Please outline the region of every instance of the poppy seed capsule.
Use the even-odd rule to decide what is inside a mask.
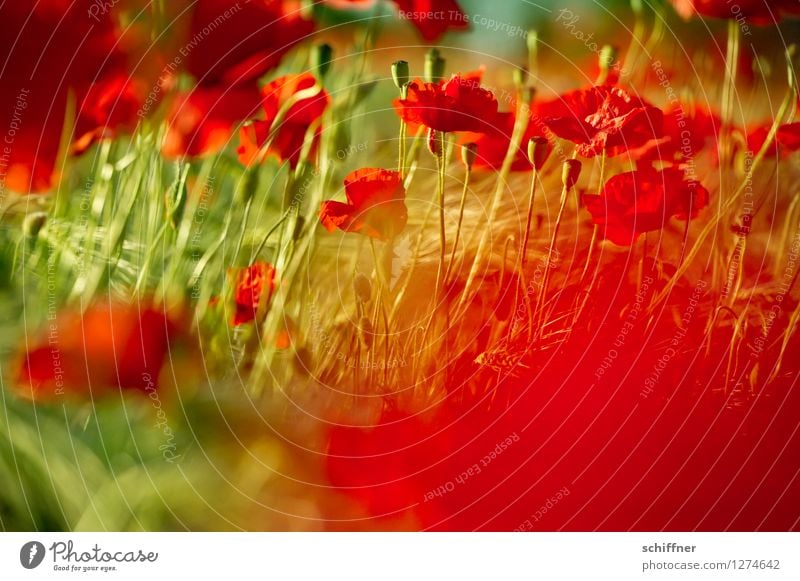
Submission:
[[[442,133],[433,129],[429,129],[427,142],[429,151],[436,157],[441,157],[443,149],[442,146]]]
[[[372,294],[372,284],[368,277],[361,273],[357,273],[353,280],[353,287],[355,295],[358,301],[362,303],[367,303],[371,300]]]
[[[407,61],[399,60],[392,63],[391,70],[392,76],[395,86],[402,91],[406,84],[408,84],[410,80],[409,75],[409,65]]]
[[[549,146],[549,142],[546,137],[538,136],[533,136],[528,143],[528,157],[534,168],[538,171],[542,168],[547,158]]]
[[[430,83],[436,83],[442,80],[444,77],[446,61],[442,58],[440,53],[436,48],[432,48],[426,55],[425,60],[424,72],[425,80]]]
[[[582,166],[581,162],[576,159],[569,159],[564,162],[562,170],[562,183],[567,189],[571,189],[575,184],[579,178]]]
[[[476,159],[478,146],[476,143],[470,143],[463,145],[461,150],[462,160],[467,169],[471,170]]]

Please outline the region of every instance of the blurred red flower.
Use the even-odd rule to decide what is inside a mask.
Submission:
[[[462,30],[469,28],[467,17],[456,0],[394,0],[402,19],[410,20],[425,41],[436,41],[446,32],[451,29]]]
[[[74,133],[75,137],[72,146],[73,153],[79,154],[85,151],[99,140],[112,138],[116,136],[119,130],[133,131],[139,118],[138,113],[145,100],[147,89],[141,80],[123,75],[118,75],[92,84],[87,92],[79,109]]]
[[[281,0],[250,0],[246,2],[235,2],[231,0],[197,0],[192,15],[189,35],[183,51],[188,52],[187,69],[201,85],[230,85],[249,81],[254,82],[266,72],[276,67],[287,52],[314,31],[313,21],[302,19],[300,2]]]
[[[75,309],[65,309],[50,319],[44,335],[27,348],[17,372],[17,382],[23,395],[39,400],[49,399],[62,394],[85,395],[98,395],[115,389],[144,391],[158,388],[158,377],[173,340],[179,336],[179,326],[169,314],[152,306],[107,302],[92,304],[82,313]]]
[[[708,204],[709,192],[699,183],[684,179],[684,172],[677,168],[668,168],[660,171],[650,168],[615,175],[607,181],[600,196],[583,194],[582,199],[591,215],[593,223],[600,227],[603,237],[620,246],[632,245],[642,233],[662,229],[671,216],[683,219],[693,217]]]
[[[386,240],[393,238],[403,230],[407,222],[407,209],[405,205],[405,192],[400,172],[376,168],[363,168],[350,173],[344,180],[345,192],[348,203],[329,200],[322,203],[320,211],[320,222],[331,232],[338,228],[346,232],[360,232],[370,237]]]
[[[477,146],[477,156],[473,164],[473,170],[496,170],[500,169],[507,153],[515,123],[516,115],[512,112],[497,113],[495,125],[485,133],[472,134],[466,133],[460,136],[459,142],[463,144],[474,142]],[[525,110],[528,117],[528,123],[519,147],[511,166],[511,171],[530,171],[532,166],[528,156],[527,146],[530,139],[534,137],[546,137],[546,127],[542,124],[541,119],[529,108]],[[548,149],[548,157],[552,149],[552,145]]]
[[[320,87],[313,96],[297,99],[298,92],[314,88],[317,80],[309,73],[282,76],[262,88],[263,99],[262,104],[265,114],[265,120],[256,120],[240,129],[240,145],[238,149],[239,159],[242,164],[247,165],[257,160],[259,152],[266,142],[273,125],[277,121],[279,125],[273,141],[265,152],[275,155],[282,161],[289,161],[291,167],[295,167],[299,160],[309,127],[316,124],[309,156],[313,157],[319,142],[321,127],[317,124],[328,105],[330,100],[326,91]],[[293,101],[281,120],[277,120],[280,111],[289,101]]]
[[[398,99],[394,101],[395,109],[400,117],[409,125],[420,124],[437,131],[448,132],[466,131],[484,133],[491,130],[497,122],[497,100],[490,90],[481,88],[477,79],[453,75],[448,81],[441,83],[422,83],[415,81],[408,86],[408,94],[406,99]]]
[[[796,123],[785,124],[779,127],[777,134],[777,138],[781,146],[790,151],[797,151],[800,147],[800,122],[794,122]]]
[[[461,30],[469,28],[468,18],[463,11],[456,0],[393,0],[399,11],[400,19],[411,21],[425,41],[436,41],[450,29]],[[327,4],[337,9],[365,9],[372,8],[377,0],[327,0]]]
[[[259,313],[264,312],[270,301],[275,288],[275,281],[276,271],[272,265],[263,261],[258,261],[249,266],[229,271],[233,276],[235,310],[232,325],[237,326],[252,321],[258,318]]]
[[[261,99],[258,89],[254,86],[245,85],[230,87],[207,87],[199,86],[192,90],[175,96],[168,119],[167,132],[161,152],[168,158],[186,156],[193,157],[216,153],[222,149],[231,137],[232,127],[237,123],[249,117],[258,109]]]
[[[119,31],[114,10],[106,10],[92,19],[87,12],[93,3],[89,1],[41,0],[35,3],[7,2],[0,7],[0,51],[5,57],[0,72],[0,123],[6,133],[6,151],[0,163],[0,186],[24,193],[47,190],[51,187],[66,113],[68,94],[74,94],[78,104],[84,103],[80,113],[93,109],[91,86],[117,74],[129,75],[125,71],[127,59],[118,42]],[[78,119],[83,131],[94,131],[89,118]],[[108,127],[122,118],[119,113],[112,119],[103,119],[103,127]]]
[[[686,19],[699,15],[709,17],[727,19],[736,19],[745,18],[756,24],[768,24],[779,21],[782,16],[800,14],[800,3],[796,0],[737,0],[733,2],[729,0],[670,0],[680,16]]]
[[[621,88],[604,85],[571,91],[560,97],[567,111],[561,115],[545,118],[545,122],[556,135],[576,143],[578,154],[585,157],[593,157],[605,151],[608,156],[615,156],[643,145],[651,140],[660,138],[663,133],[663,112],[642,99],[630,95]]]
[[[717,114],[701,106],[685,104],[680,104],[672,107],[664,113],[663,122],[663,137],[651,141],[632,153],[632,157],[638,160],[661,160],[673,162],[688,163],[696,156],[709,148],[715,152],[717,148],[716,143],[721,127],[721,120]]]
[[[766,156],[775,157],[777,156],[784,157],[793,152],[800,150],[800,122],[796,122],[779,126],[774,142],[765,152]],[[763,147],[772,126],[772,122],[759,126],[747,134],[747,142],[748,148],[751,152],[756,153]]]

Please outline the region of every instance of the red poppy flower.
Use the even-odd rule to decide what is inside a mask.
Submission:
[[[192,91],[176,95],[168,120],[167,132],[161,152],[168,158],[184,156],[192,157],[213,154],[221,150],[230,138],[234,125],[251,116],[262,100],[257,88],[247,85],[231,87],[208,87],[198,86]]]
[[[145,391],[157,388],[159,375],[172,341],[179,336],[179,327],[167,313],[154,307],[116,303],[98,303],[92,305],[83,313],[71,309],[60,312],[51,320],[41,338],[23,356],[17,374],[17,382],[23,395],[42,400],[64,394],[85,395],[89,393],[97,395],[116,389]]]
[[[407,222],[407,209],[405,205],[405,192],[400,172],[375,168],[362,168],[351,173],[344,180],[345,192],[348,202],[324,201],[320,208],[320,222],[331,232],[338,228],[346,232],[359,232],[371,237],[386,240],[393,238],[403,230]]]
[[[189,35],[183,51],[188,52],[187,70],[203,85],[228,85],[256,80],[268,71],[276,67],[284,55],[296,44],[313,32],[314,23],[301,17],[300,3],[282,0],[253,0],[237,3],[227,0],[198,0],[193,11]]]
[[[471,83],[477,86],[479,86],[482,80],[485,68],[482,65],[479,69],[459,74],[464,83]],[[421,124],[413,121],[410,122],[406,120],[408,131],[412,134],[416,133]],[[402,106],[399,99],[394,99],[393,104],[396,113],[402,118],[403,104]],[[415,79],[413,82],[422,87],[423,83],[420,79]],[[442,86],[448,81],[442,80],[436,83],[437,85]]]
[[[456,0],[393,0],[399,10],[399,17],[403,20],[409,20],[417,29],[424,40],[429,41],[436,41],[450,29],[461,30],[468,29],[469,25],[467,17]],[[376,0],[327,0],[327,4],[336,9],[368,9],[375,5]]]
[[[796,123],[785,124],[779,127],[777,134],[777,139],[782,147],[789,151],[797,151],[800,147],[800,122],[794,122]]]
[[[737,0],[733,3],[729,0],[670,0],[676,10],[683,18],[688,19],[696,15],[725,19],[737,19],[744,18],[756,24],[768,24],[778,21],[783,16],[800,14],[800,4],[795,0]]]
[[[545,119],[546,123],[555,134],[576,143],[578,154],[585,157],[593,157],[604,151],[610,156],[615,156],[643,145],[651,140],[660,138],[663,133],[663,112],[641,99],[630,95],[620,88],[602,85],[573,91],[563,96],[562,100],[570,113]]]
[[[425,41],[436,41],[446,32],[451,29],[462,30],[469,28],[469,24],[466,16],[456,0],[393,0],[398,8],[400,17],[411,21]]]
[[[283,76],[267,84],[262,90],[265,120],[256,120],[240,129],[240,145],[238,149],[239,161],[246,166],[255,161],[261,149],[267,140],[271,129],[282,107],[299,92],[311,89],[316,83],[314,76],[308,73]],[[324,89],[320,88],[315,95],[298,100],[291,105],[280,123],[276,134],[267,151],[283,161],[289,160],[291,167],[296,166],[305,143],[308,128],[319,120],[329,103],[329,96]],[[321,129],[318,125],[314,133],[310,154],[312,157],[318,145]]]
[[[513,112],[497,113],[495,126],[483,134],[474,134],[466,133],[460,136],[459,142],[463,144],[474,142],[477,146],[477,156],[473,164],[473,170],[500,170],[508,150],[515,122],[516,116]],[[540,118],[531,109],[527,109],[528,124],[511,167],[511,171],[530,171],[532,166],[528,157],[527,146],[532,137],[546,137],[547,130]],[[548,157],[553,148],[548,147]]]
[[[394,106],[399,116],[409,125],[420,124],[432,129],[445,132],[466,131],[483,133],[490,130],[496,121],[498,103],[491,91],[480,87],[478,81],[465,78],[459,75],[454,75],[445,83],[422,83],[415,81],[409,85],[407,99],[395,99]]]
[[[0,52],[5,56],[0,75],[0,123],[6,132],[6,152],[0,161],[0,185],[19,192],[41,191],[51,188],[69,93],[75,94],[80,104],[92,83],[124,71],[127,59],[119,47],[114,10],[107,10],[94,19],[86,15],[90,1],[41,0],[36,3],[5,2],[0,9]]]
[[[716,142],[721,126],[721,120],[713,111],[697,106],[691,106],[687,104],[673,106],[663,116],[663,137],[652,140],[631,154],[636,160],[663,160],[673,162],[688,162],[705,150],[717,151]]]
[[[693,217],[708,204],[709,194],[703,186],[696,182],[685,180],[683,172],[675,167],[660,171],[650,168],[615,175],[608,180],[599,196],[585,194],[581,197],[592,216],[593,223],[599,226],[604,237],[615,244],[622,246],[632,245],[641,233],[662,229],[670,217],[684,218]]]
[[[260,312],[263,312],[270,301],[275,288],[275,268],[270,264],[263,261],[257,261],[250,266],[232,271],[234,275],[234,292],[235,310],[232,325],[237,326],[255,320]]]
[[[122,75],[118,75],[92,84],[83,100],[78,112],[75,130],[75,139],[72,146],[73,152],[80,154],[100,139],[113,138],[119,130],[133,131],[139,118],[138,114],[144,102],[147,90],[142,81]]]
[[[785,124],[779,127],[773,145],[766,150],[766,155],[772,157],[779,156],[784,157],[793,152],[800,150],[800,121],[795,123]],[[762,147],[767,137],[772,126],[772,123],[767,123],[756,128],[748,133],[747,138],[748,149],[752,152],[757,153]]]

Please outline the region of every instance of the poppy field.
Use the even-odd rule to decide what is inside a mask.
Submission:
[[[0,4],[0,500],[0,531],[793,531],[800,528],[800,128],[798,79],[800,6],[796,0],[635,0],[555,2],[461,0],[42,0]]]

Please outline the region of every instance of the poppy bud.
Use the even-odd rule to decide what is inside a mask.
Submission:
[[[407,83],[408,84],[410,80],[409,75],[409,66],[408,61],[400,60],[394,62],[391,67],[392,78],[396,87],[402,91]]]
[[[444,59],[436,48],[433,48],[426,54],[424,72],[425,80],[430,83],[435,83],[441,81],[444,77],[446,60]]]
[[[333,49],[329,44],[324,43],[316,46],[313,48],[311,56],[311,65],[312,71],[316,72],[318,78],[322,78],[326,75],[330,68],[333,54]]]
[[[582,166],[581,162],[576,159],[569,159],[564,162],[562,172],[562,182],[567,189],[571,189],[575,184],[579,178]]]
[[[549,142],[546,137],[539,136],[535,136],[528,141],[528,157],[534,168],[538,171],[542,168],[548,156]]]
[[[362,303],[367,303],[371,300],[372,294],[372,284],[368,277],[361,273],[357,273],[354,278],[353,283],[353,287],[356,298]]]
[[[439,131],[433,129],[429,129],[428,133],[428,137],[427,141],[429,150],[434,156],[439,157],[442,155],[443,148],[442,145],[442,133]]]
[[[47,221],[47,214],[44,212],[34,212],[27,215],[23,222],[23,231],[26,236],[32,239],[37,237],[40,231]]]
[[[478,146],[476,143],[469,143],[462,146],[461,152],[462,156],[462,160],[467,169],[471,170],[477,156],[477,152]]]

